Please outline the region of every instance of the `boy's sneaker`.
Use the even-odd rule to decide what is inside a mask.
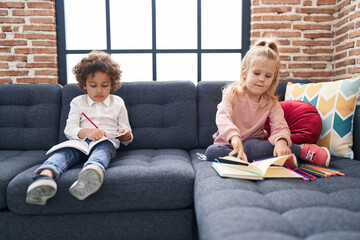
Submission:
[[[26,202],[30,204],[45,205],[48,199],[52,198],[56,193],[57,189],[57,185],[54,179],[49,176],[45,175],[38,175],[33,178],[34,182],[30,184],[27,190],[27,193]]]
[[[298,164],[296,156],[294,154],[290,154],[292,155],[287,159],[283,165],[284,167],[293,169],[298,168]]]
[[[301,159],[307,161],[316,165],[328,167],[329,165],[331,156],[329,151],[328,149],[324,147],[320,147],[314,144],[304,144],[302,149],[301,152]]]
[[[85,199],[99,190],[102,184],[103,180],[103,170],[98,166],[94,164],[90,164],[83,168],[79,174],[78,179],[78,180],[73,183],[69,190],[72,195],[76,198],[80,200],[84,200]]]

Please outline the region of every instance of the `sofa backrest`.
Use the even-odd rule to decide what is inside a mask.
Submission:
[[[230,81],[200,81],[197,86],[197,97],[198,107],[197,105],[198,113],[198,137],[199,135],[198,146],[200,148],[206,148],[214,142],[212,135],[217,131],[217,127],[215,122],[215,118],[217,109],[217,105],[221,102],[222,96],[222,91],[224,86],[231,83]]]
[[[198,132],[199,140],[198,140],[200,148],[206,148],[214,142],[212,135],[217,132],[217,127],[215,121],[217,106],[221,101],[222,97],[222,91],[224,87],[233,82],[227,81],[203,81],[198,83],[197,87],[198,105]],[[284,100],[286,87],[288,81],[280,81],[276,90],[275,95],[278,96],[280,101]],[[311,81],[301,81],[303,83],[308,83]],[[300,81],[290,81],[296,83]]]
[[[61,105],[61,95],[62,87],[57,84],[0,84],[0,149],[9,150],[46,150],[56,144],[58,139],[58,130]]]
[[[196,98],[196,89],[194,84],[189,81],[166,81],[162,82],[139,82],[123,83],[121,88],[114,94],[120,96],[124,101],[128,112],[130,124],[132,129],[135,140],[124,149],[152,149],[169,148],[190,149],[196,147],[197,143],[197,121]],[[64,86],[63,93],[63,104],[61,113],[59,142],[66,140],[64,133],[67,118],[70,108],[69,104],[74,97],[84,93],[74,84],[69,84]]]

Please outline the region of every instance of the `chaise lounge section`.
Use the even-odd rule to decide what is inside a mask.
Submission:
[[[226,178],[220,178],[211,166],[211,162],[202,161],[197,158],[196,152],[204,153],[207,146],[213,143],[211,136],[217,129],[214,121],[216,112],[216,104],[221,101],[221,92],[224,82],[202,82],[197,85],[198,106],[199,149],[190,150],[193,165],[196,172],[194,191],[194,201],[199,237],[204,240],[232,239],[280,239],[284,240],[305,239],[317,240],[322,239],[360,239],[360,138],[360,105],[356,109],[354,123],[354,144],[355,160],[344,158],[332,157],[329,168],[336,168],[347,175],[344,177],[319,178],[309,183],[298,179],[268,179],[264,181],[254,181]],[[277,91],[280,100],[284,100],[285,91],[287,82],[280,82]]]

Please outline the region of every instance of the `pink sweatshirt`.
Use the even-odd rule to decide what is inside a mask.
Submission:
[[[284,117],[284,113],[279,103],[277,101],[270,109],[266,104],[268,100],[262,97],[259,103],[252,102],[246,92],[239,99],[235,98],[234,105],[231,103],[229,95],[227,91],[223,96],[218,108],[216,116],[216,122],[218,130],[214,144],[229,145],[229,141],[232,136],[236,135],[240,136],[242,141],[243,141],[249,138],[264,138],[264,125],[268,117],[270,118],[270,122],[271,135],[268,140],[274,145],[281,138],[286,139],[289,147],[291,146],[290,131],[286,121]]]

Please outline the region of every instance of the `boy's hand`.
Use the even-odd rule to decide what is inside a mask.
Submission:
[[[87,138],[93,141],[97,141],[104,137],[104,135],[107,133],[104,130],[95,128],[84,128],[79,131],[78,136],[80,139]]]
[[[288,147],[287,142],[285,139],[281,138],[276,143],[274,147],[273,155],[276,156],[280,156],[287,155],[292,153],[290,148]]]
[[[127,129],[121,129],[118,133],[119,135],[122,134],[121,136],[117,137],[120,142],[127,142],[131,140],[131,134],[129,130]]]
[[[247,156],[246,155],[244,151],[242,142],[239,136],[235,135],[236,136],[231,137],[230,142],[234,150],[229,153],[230,156],[237,154],[237,158],[248,162]]]

